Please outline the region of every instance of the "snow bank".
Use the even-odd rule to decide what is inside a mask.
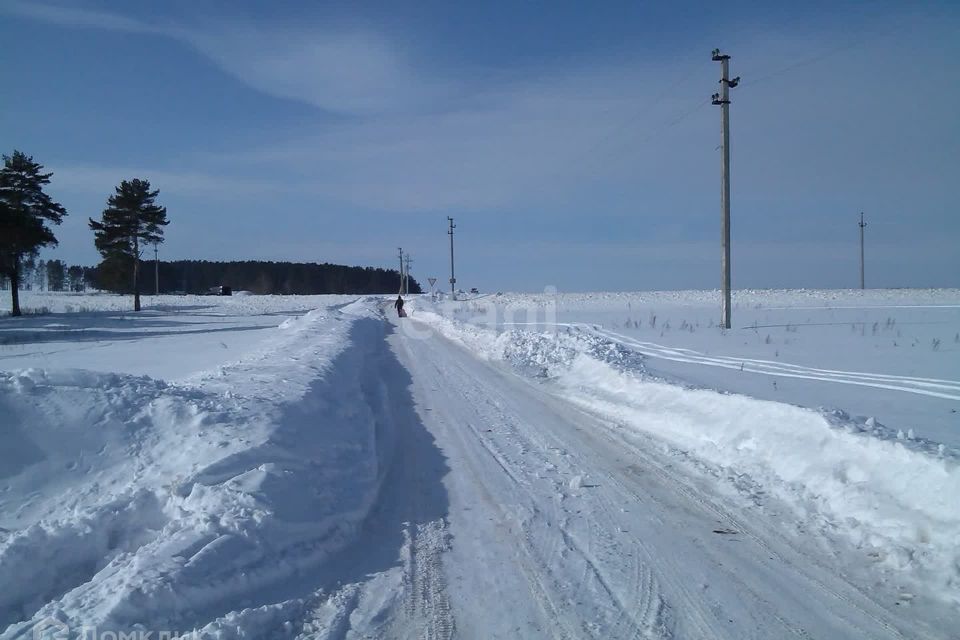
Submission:
[[[29,637],[35,623],[52,617],[76,629],[85,626],[113,632],[139,628],[187,631],[229,614],[238,600],[256,608],[277,602],[267,594],[275,587],[295,581],[348,541],[376,498],[393,435],[386,389],[376,381],[385,325],[370,303],[344,307],[328,306],[284,322],[276,337],[241,360],[177,385],[137,376],[37,369],[0,374],[0,431],[5,446],[0,451],[0,637]]]
[[[601,361],[636,369],[642,367],[641,357],[621,345],[594,335],[561,327],[549,332],[510,330],[497,333],[478,327],[449,319],[433,311],[417,310],[417,319],[426,321],[439,330],[448,338],[463,345],[484,359],[505,361],[510,364],[520,373],[533,377],[545,378],[552,377],[556,371],[570,366],[577,356],[585,353]]]
[[[876,561],[896,570],[907,570],[937,588],[942,597],[960,604],[960,502],[960,468],[955,461],[907,448],[900,442],[865,436],[851,426],[838,428],[817,411],[748,397],[645,381],[584,355],[556,379],[576,403],[612,417],[626,425],[663,437],[677,447],[738,475],[745,475],[793,505],[800,514],[817,521],[823,529],[843,534]]]
[[[563,397],[626,427],[652,434],[722,471],[721,475],[750,479],[740,485],[758,487],[788,502],[802,519],[829,536],[842,535],[867,554],[868,561],[926,584],[936,596],[960,604],[960,490],[960,469],[957,459],[875,436],[878,432],[831,415],[786,404],[708,390],[691,389],[646,379],[627,348],[593,333],[562,329],[544,333],[506,331],[499,334],[422,309],[415,316],[486,359],[507,362],[523,374],[535,370],[539,376],[549,378]]]

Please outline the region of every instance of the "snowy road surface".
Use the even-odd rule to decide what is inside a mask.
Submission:
[[[192,633],[204,638],[949,638],[960,628],[960,527],[957,458],[930,443],[892,440],[862,424],[782,403],[647,380],[635,373],[644,349],[701,360],[708,356],[638,342],[609,330],[499,333],[476,329],[421,308],[398,325],[382,300],[329,298],[307,314],[283,301],[209,302],[181,318],[158,310],[139,319],[100,313],[87,319],[138,334],[136,341],[109,333],[74,345],[61,335],[52,341],[25,321],[14,326],[17,368],[28,364],[31,349],[45,352],[33,368],[0,370],[0,425],[8,448],[0,454],[0,637],[82,637],[84,633]],[[152,375],[182,374],[167,380],[143,376],[137,352],[153,340],[169,351]],[[204,350],[213,337],[189,330],[196,320],[220,324],[241,348]],[[939,374],[896,383],[951,394],[956,382]],[[201,347],[177,369],[175,352]],[[57,369],[57,353],[66,353],[69,368]]]
[[[413,340],[400,333],[390,338],[394,351],[412,374],[417,416],[434,438],[447,467],[448,526],[439,518],[429,526],[449,533],[453,544],[445,559],[449,577],[441,608],[423,611],[425,629],[457,627],[463,637],[866,638],[925,637],[924,628],[900,617],[895,594],[868,593],[847,583],[818,551],[781,535],[778,526],[724,504],[700,478],[686,476],[655,442],[631,443],[619,437],[606,421],[578,410],[553,395],[477,359],[440,336]]]

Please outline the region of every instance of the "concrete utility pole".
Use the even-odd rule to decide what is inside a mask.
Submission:
[[[156,242],[154,247],[155,259],[155,295],[159,295],[159,278],[158,255],[158,245]]]
[[[450,237],[450,261],[451,275],[450,280],[452,297],[456,300],[456,293],[455,284],[456,282],[454,266],[454,230],[456,227],[453,222],[453,218],[448,216],[448,221],[449,225],[448,234]]]
[[[866,225],[864,221],[864,213],[861,211],[859,224],[860,232],[860,288],[865,290],[865,278],[864,255],[864,229]]]
[[[399,274],[400,280],[399,294],[403,294],[404,290],[404,256],[402,248],[398,248],[400,264]]]
[[[721,62],[721,91],[712,95],[712,104],[721,106],[722,168],[721,199],[722,216],[721,227],[722,259],[721,263],[722,273],[722,326],[727,329],[731,328],[731,311],[730,222],[729,119],[729,89],[738,86],[740,78],[729,79],[729,55],[722,54],[718,48],[712,51],[712,60]]]
[[[412,261],[409,253],[404,256],[405,268],[403,278],[403,287],[405,295],[409,295],[409,281],[410,265]]]

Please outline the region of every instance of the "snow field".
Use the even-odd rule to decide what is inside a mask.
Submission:
[[[309,570],[347,543],[375,500],[383,474],[381,463],[392,446],[390,388],[378,378],[385,326],[373,304],[344,304],[327,297],[326,306],[283,322],[274,335],[238,360],[176,383],[136,375],[41,369],[0,372],[0,424],[7,446],[0,455],[0,620],[0,637],[29,637],[34,623],[52,617],[75,628],[94,627],[115,632],[139,628],[147,620],[153,629],[186,631],[207,626],[228,636],[237,629],[219,618],[257,618],[256,611],[303,606],[275,597],[274,589],[308,579]],[[239,601],[250,612],[235,610]]]
[[[485,359],[504,362],[523,375],[546,380],[558,395],[627,429],[657,436],[669,447],[717,469],[716,476],[727,479],[761,507],[767,493],[790,505],[798,518],[826,538],[842,540],[861,551],[863,560],[893,581],[910,583],[912,587],[953,605],[960,604],[960,472],[956,453],[936,443],[901,440],[878,428],[875,420],[854,419],[840,411],[830,413],[741,395],[660,382],[646,372],[634,342],[600,328],[600,324],[546,322],[542,308],[557,302],[548,296],[532,296],[525,302],[530,318],[540,318],[519,330],[477,315],[511,316],[525,304],[522,296],[512,295],[507,303],[516,307],[511,311],[492,311],[475,303],[435,305],[418,300],[414,316]],[[560,296],[559,307],[570,309],[578,296]],[[601,294],[582,294],[591,300],[575,302],[589,308]],[[949,380],[933,382],[957,385]]]
[[[958,605],[957,444],[949,417],[959,383],[953,342],[930,348],[930,339],[960,330],[960,292],[870,292],[738,292],[735,318],[744,325],[724,333],[711,325],[715,292],[490,296],[448,306],[413,298],[410,319],[383,322],[390,299],[339,297],[147,297],[144,313],[128,314],[129,297],[29,294],[30,303],[48,310],[0,326],[0,638],[31,638],[35,624],[60,620],[72,631],[197,631],[197,638],[488,637],[950,637]]]
[[[19,318],[3,318],[0,324],[0,370],[19,370],[29,368],[52,370],[76,368],[107,373],[125,373],[167,380],[181,379],[239,359],[273,337],[284,317],[298,316],[310,310],[353,300],[355,296],[143,296],[143,312],[133,313],[131,296],[94,293],[90,294],[21,292],[25,309],[43,309],[43,313],[29,314]]]
[[[306,296],[252,295],[241,291],[229,296],[216,296],[189,294],[182,295],[166,294],[157,295],[141,294],[142,310],[164,310],[181,312],[200,307],[217,307],[229,311],[231,315],[253,315],[267,313],[306,311],[325,306],[335,299],[352,300],[357,296],[330,296],[326,295]],[[64,292],[20,291],[21,309],[26,316],[65,313],[86,314],[104,312],[132,312],[134,296],[101,292]],[[8,290],[0,298],[0,312],[9,313],[11,301]]]

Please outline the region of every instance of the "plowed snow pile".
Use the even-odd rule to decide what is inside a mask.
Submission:
[[[383,449],[390,446],[391,424],[384,391],[373,381],[385,326],[372,305],[328,305],[299,317],[275,318],[271,337],[238,360],[178,383],[125,374],[59,369],[27,369],[0,374],[0,637],[29,637],[37,621],[60,620],[73,630],[94,627],[116,633],[149,622],[150,628],[181,632],[211,624],[243,603],[247,608],[283,600],[275,594],[347,542],[378,493]],[[177,354],[142,354],[161,358]]]

